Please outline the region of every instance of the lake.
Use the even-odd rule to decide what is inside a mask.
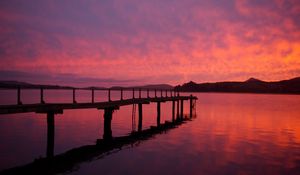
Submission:
[[[192,93],[198,97],[196,107],[197,117],[176,128],[134,145],[128,146],[120,150],[116,150],[107,155],[99,156],[93,160],[76,165],[73,169],[64,173],[71,174],[172,174],[179,174],[186,175],[195,174],[199,175],[203,174],[237,174],[241,175],[250,174],[278,175],[283,174],[300,174],[300,95],[237,94],[233,93]],[[45,157],[47,140],[47,122],[45,114],[26,113],[0,116],[0,170],[22,165],[32,162],[35,158]],[[55,119],[55,155],[63,153],[73,148],[88,145],[95,144],[97,139],[102,138],[103,132],[103,110],[88,109],[86,110],[67,110],[61,115],[57,115]],[[125,106],[113,113],[112,128],[114,137],[126,135],[133,129],[131,119],[133,106]],[[148,128],[152,125],[156,125],[156,105],[153,103],[148,105],[143,105],[143,129]],[[46,102],[58,100],[65,102],[71,102],[71,93],[62,91],[60,96],[55,96],[55,93],[50,91],[45,94]],[[172,103],[162,103],[162,114],[161,122],[172,119]],[[16,103],[15,92],[8,91],[2,95],[1,104],[8,103]],[[39,97],[37,92],[29,91],[23,94],[22,98],[28,103],[38,101]],[[78,102],[90,100],[88,92],[78,93]],[[186,101],[184,111],[185,115],[189,113],[189,105]],[[98,94],[99,99],[106,100],[105,94]],[[115,99],[118,94],[114,94]]]

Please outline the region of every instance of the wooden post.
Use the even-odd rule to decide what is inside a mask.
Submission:
[[[92,103],[94,103],[94,89],[92,87]]]
[[[183,110],[184,104],[184,100],[181,100],[181,109],[180,116],[183,121]]]
[[[172,120],[174,123],[175,119],[175,100],[172,100]]]
[[[149,98],[149,89],[147,89],[147,98]]]
[[[111,100],[111,89],[108,89],[108,99],[110,103]]]
[[[43,88],[41,88],[40,91],[40,103],[44,104],[45,103],[44,99]]]
[[[121,100],[123,100],[123,88],[121,88]]]
[[[76,89],[74,87],[73,89],[73,103],[77,103],[76,100],[76,93],[75,95],[76,91],[75,93]]]
[[[138,132],[141,132],[142,130],[142,103],[139,103],[138,106],[139,115],[138,124]]]
[[[47,158],[50,158],[54,156],[54,141],[55,129],[54,116],[54,112],[48,112],[47,115],[47,150],[46,155],[47,153]]]
[[[133,87],[133,99],[135,99],[135,89]]]
[[[112,138],[112,134],[111,125],[112,117],[113,109],[111,108],[105,108],[104,111],[104,130],[103,139],[106,140],[111,140]]]
[[[163,90],[161,90],[161,99],[163,96]]]
[[[22,105],[21,98],[21,89],[22,88],[18,87],[17,92],[17,103],[18,105]]]
[[[179,100],[177,100],[177,119],[178,121],[180,117],[179,110]]]
[[[160,102],[157,102],[157,126],[159,127],[160,126],[160,122],[161,110]]]
[[[139,88],[139,98],[141,98],[141,88]]]
[[[192,118],[193,106],[193,98],[192,97],[194,96],[190,95],[190,118]]]

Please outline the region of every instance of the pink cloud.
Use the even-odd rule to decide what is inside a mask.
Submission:
[[[295,70],[300,69],[299,56],[300,32],[296,9],[300,7],[298,1],[277,1],[271,2],[242,0],[244,1],[193,1],[155,2],[143,1],[129,2],[121,1],[99,2],[93,1],[89,2],[77,1],[71,5],[65,2],[59,5],[53,2],[41,2],[36,5],[40,7],[39,11],[34,10],[27,4],[15,9],[9,2],[0,8],[0,32],[2,41],[0,45],[0,69],[9,70],[53,74],[72,74],[87,77],[100,77],[120,79],[139,79],[147,83],[170,83],[175,85],[187,81],[192,80],[200,82],[205,81],[242,80],[255,76],[266,80],[283,79],[298,76]]]

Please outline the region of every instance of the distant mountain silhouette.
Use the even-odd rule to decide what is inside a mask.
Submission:
[[[139,86],[133,87],[135,88],[150,89],[160,89],[167,90],[174,89],[174,87],[170,85],[166,84],[154,84],[152,85]]]
[[[124,87],[120,86],[114,86],[110,88],[113,89],[122,89],[120,88],[127,89],[145,89],[143,90],[147,89],[151,90],[155,89],[168,90],[174,89],[174,87],[170,85],[166,84],[155,84],[151,85],[137,86]]]
[[[299,77],[288,80],[285,80],[272,82],[268,82],[253,78],[251,78],[243,82],[224,82],[208,83],[204,83],[198,84],[194,82],[191,81],[180,86],[180,85],[175,87],[175,90],[189,92],[230,92],[253,93],[267,93],[290,94],[300,94],[300,77]]]
[[[15,88],[19,87],[24,88],[36,89],[40,88],[57,89],[70,89],[73,87],[67,86],[51,85],[44,85],[32,84],[24,82],[14,81],[0,81],[0,88],[6,88],[10,89],[11,88]]]
[[[15,81],[0,81],[0,88],[9,88],[7,89],[22,87],[20,88],[37,89],[41,88],[54,89],[72,89],[76,87],[67,86],[51,85],[50,85],[30,84],[30,83]],[[141,88],[142,89],[156,89],[167,90],[174,89],[174,87],[170,85],[166,84],[152,84],[154,85],[135,86],[128,87],[116,86],[111,87],[111,89],[122,89],[120,88],[127,89],[133,89],[133,88],[137,89]],[[75,89],[100,89],[98,90],[109,89],[104,87],[99,87],[89,86],[91,87],[77,88]]]
[[[254,78],[249,78],[249,79],[244,82],[264,82],[264,81]]]

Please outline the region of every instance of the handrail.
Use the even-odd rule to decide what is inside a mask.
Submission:
[[[111,96],[111,91],[119,91],[120,93],[120,100],[124,100],[123,92],[126,91],[132,91],[132,99],[136,99],[135,94],[137,90],[138,92],[138,98],[142,98],[142,91],[146,92],[147,98],[150,98],[150,92],[154,92],[154,97],[157,98],[168,97],[168,91],[170,96],[170,97],[174,97],[179,96],[179,91],[176,91],[174,88],[172,89],[147,88],[139,87],[135,88],[129,87],[118,87],[108,88],[90,87],[80,88],[76,87],[64,86],[59,86],[37,85],[29,85],[31,86],[21,85],[23,86],[18,86],[0,87],[0,91],[5,90],[17,90],[17,105],[22,105],[21,94],[22,90],[40,90],[40,101],[41,105],[46,103],[44,99],[44,91],[47,90],[72,90],[73,103],[77,103],[76,98],[76,91],[79,90],[86,90],[91,91],[91,102],[94,103],[95,101],[95,91],[105,91],[108,93],[107,100],[108,102],[112,101]],[[158,96],[157,92],[160,92],[160,96]],[[163,92],[165,92],[165,96],[164,97]]]

